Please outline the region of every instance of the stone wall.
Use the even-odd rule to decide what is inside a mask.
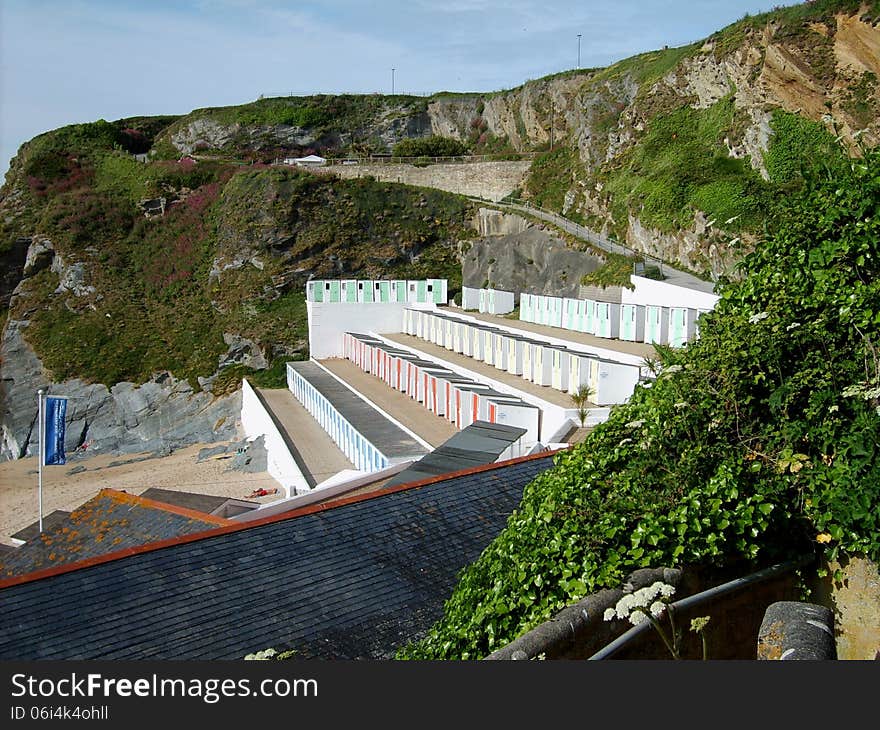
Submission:
[[[828,574],[814,585],[811,600],[830,607],[834,612],[838,659],[871,660],[880,658],[880,572],[877,564],[860,555],[823,565]],[[840,570],[839,581],[834,581],[834,573]]]
[[[503,199],[521,186],[531,163],[530,161],[494,161],[453,164],[432,164],[422,167],[406,164],[376,164],[336,165],[322,169],[345,178],[354,178],[371,176],[380,181],[402,183],[415,186],[436,188],[444,191],[496,201]]]
[[[699,635],[688,630],[692,619],[705,616],[710,618],[706,631],[709,660],[757,660],[758,638],[766,610],[771,605],[780,601],[797,601],[801,595],[796,574],[792,571],[765,581],[750,585],[735,593],[724,595],[688,609],[676,612],[676,625],[682,629],[682,658],[701,659],[702,647]],[[613,659],[669,659],[671,655],[653,630],[644,633],[636,640],[615,655]],[[700,587],[703,591],[711,586],[704,584]],[[668,621],[664,616],[664,628],[668,628]]]
[[[797,563],[774,567],[754,576],[754,582],[737,586],[676,611],[676,623],[682,630],[681,658],[698,659],[703,655],[700,637],[688,630],[693,618],[710,616],[707,632],[710,659],[753,660],[757,658],[758,635],[767,607],[776,602],[799,599],[799,582],[795,570]],[[624,591],[615,589],[599,591],[564,609],[553,618],[487,657],[495,660],[530,659],[542,655],[547,659],[587,659],[632,627],[628,623],[618,620],[606,622],[602,616],[606,608],[613,607]],[[658,580],[674,585],[677,589],[673,599],[676,603],[714,587],[742,577],[727,571],[705,573],[659,568],[639,570],[627,577],[624,589],[629,592]],[[619,659],[672,659],[669,652],[654,630],[646,624],[646,629],[608,658]],[[663,617],[663,626],[668,630],[668,619]]]

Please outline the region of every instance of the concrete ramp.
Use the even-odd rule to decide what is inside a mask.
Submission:
[[[258,394],[281,431],[291,453],[306,478],[312,487],[343,470],[350,470],[355,468],[351,462],[288,389],[257,389]]]

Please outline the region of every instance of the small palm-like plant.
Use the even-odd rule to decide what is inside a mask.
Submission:
[[[570,397],[576,408],[582,429],[585,424],[585,420],[589,411],[587,405],[594,393],[593,389],[585,384],[581,384],[575,392]]]

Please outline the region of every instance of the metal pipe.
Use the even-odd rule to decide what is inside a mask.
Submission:
[[[729,594],[749,585],[801,568],[815,561],[815,555],[805,555],[797,559],[774,565],[743,577],[738,578],[669,604],[669,608],[676,612],[697,606],[721,596]],[[646,631],[650,630],[652,625],[647,621],[634,626],[588,658],[588,660],[599,660],[611,657],[636,638]]]

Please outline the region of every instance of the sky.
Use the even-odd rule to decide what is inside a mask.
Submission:
[[[183,114],[200,107],[240,104],[265,96],[293,93],[431,93],[439,91],[490,91],[515,87],[526,81],[568,69],[606,66],[634,54],[692,43],[745,16],[770,10],[780,0],[457,0],[328,0],[324,2],[261,0],[0,0],[0,177],[21,144],[36,135],[68,124],[141,115]]]

